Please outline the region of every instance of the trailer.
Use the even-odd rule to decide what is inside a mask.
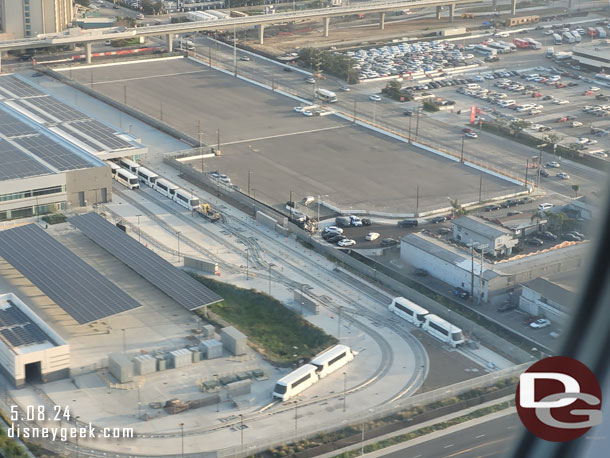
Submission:
[[[220,220],[221,216],[219,212],[212,208],[210,204],[204,202],[196,208],[196,212],[203,217],[212,222],[216,222]]]
[[[517,48],[526,49],[530,48],[529,47],[529,43],[528,41],[523,39],[515,38],[513,41],[513,42]]]

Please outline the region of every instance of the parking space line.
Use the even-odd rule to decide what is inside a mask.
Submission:
[[[338,126],[334,126],[323,128],[309,130],[289,133],[275,135],[250,139],[234,141],[233,142],[221,143],[221,146],[237,144],[258,141],[276,138],[290,136],[312,133],[349,127],[349,125],[340,125]]]
[[[204,70],[197,70],[193,71],[181,72],[166,74],[162,74],[148,75],[146,76],[129,78],[113,80],[103,81],[95,81],[94,85],[110,84],[130,81],[166,77],[186,75],[190,74],[201,73],[209,71],[208,68]]]

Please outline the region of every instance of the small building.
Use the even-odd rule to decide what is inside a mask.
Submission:
[[[532,220],[531,213],[524,213],[516,215],[501,217],[494,220],[493,222],[513,232],[518,239],[523,239],[529,236],[545,230],[548,221],[546,217],[535,218]]]
[[[473,244],[476,246],[487,245],[485,251],[493,256],[504,255],[510,255],[513,248],[518,242],[513,231],[502,227],[475,216],[462,216],[453,221],[453,239],[457,241],[468,245]]]
[[[247,336],[242,333],[238,330],[232,326],[221,328],[221,337],[224,348],[225,348],[235,356],[246,354],[247,350]]]
[[[574,270],[583,266],[589,257],[590,244],[586,242],[564,242],[549,249],[526,255],[519,255],[506,260],[492,262],[485,258],[481,264],[480,254],[475,253],[471,256],[470,250],[453,243],[448,243],[443,240],[420,233],[413,233],[401,238],[400,256],[402,261],[416,268],[425,269],[432,276],[453,287],[463,287],[467,292],[473,291],[475,297],[481,296],[484,302],[500,303],[508,298],[508,293],[518,288],[520,284],[540,277]]]
[[[68,343],[63,339],[13,293],[0,295],[0,370],[12,384],[16,388],[21,388],[27,383],[46,383],[69,377],[70,357],[70,351]]]
[[[602,204],[599,198],[593,194],[587,195],[571,200],[567,207],[567,211],[574,213],[577,218],[581,218],[586,220],[590,220],[599,215],[599,210]]]
[[[564,273],[537,278],[528,282],[522,284],[522,288],[521,295],[519,299],[519,308],[528,313],[535,316],[543,315],[553,322],[562,325],[567,324],[572,314],[572,308],[576,303],[578,287],[581,279],[579,275],[580,271],[570,271]]]
[[[129,382],[133,380],[134,367],[133,363],[127,356],[122,353],[114,353],[109,355],[109,372],[121,383],[125,383]]]

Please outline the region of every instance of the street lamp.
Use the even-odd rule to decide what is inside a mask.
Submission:
[[[136,217],[137,217],[138,231],[138,239],[139,243],[141,242],[141,238],[140,223],[140,217],[142,216],[141,214],[137,214]]]
[[[184,457],[184,423],[180,423],[179,425],[181,429],[181,456]]]
[[[178,261],[180,261],[180,237],[181,231],[176,231],[177,239],[177,245]]]
[[[271,271],[272,267],[276,267],[276,265],[272,263],[270,263],[268,267],[269,271],[269,295],[271,295],[271,290],[272,276]]]
[[[243,414],[239,414],[240,420],[240,426],[241,444],[241,450],[243,454],[244,443],[244,439],[243,434],[244,430],[243,421]]]
[[[246,255],[246,262],[247,260],[246,269],[246,280],[249,280],[249,248],[246,247],[245,249]]]
[[[343,372],[344,380],[344,391],[343,402],[343,412],[347,411],[346,410],[346,376],[347,376],[346,372]]]

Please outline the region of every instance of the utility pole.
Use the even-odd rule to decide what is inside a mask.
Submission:
[[[418,103],[417,110],[416,126],[415,137],[417,141],[418,135],[419,124],[420,110],[420,106]]]
[[[233,30],[233,51],[234,75],[237,76],[237,62],[236,41],[236,26],[234,23]]]
[[[482,185],[483,175],[481,172],[480,178],[479,195],[479,204],[482,200]]]
[[[418,209],[419,207],[419,185],[417,185],[416,188],[416,209],[415,216],[418,217],[419,215]]]
[[[292,190],[290,190],[289,202],[290,212],[290,218],[292,221],[293,215],[293,204],[294,206],[293,199],[293,195],[294,191]]]
[[[344,380],[344,385],[343,402],[343,412],[346,412],[346,374],[347,376],[346,372],[343,372]]]
[[[218,127],[217,132],[217,154],[220,154],[221,150],[220,149],[220,130]]]
[[[354,100],[354,106],[353,117],[353,121],[355,124],[357,117],[357,102],[358,101]]]
[[[470,297],[473,298],[474,294],[474,243],[471,239],[471,290]]]
[[[249,169],[248,174],[248,188],[247,186],[248,192],[248,196],[250,196],[251,192],[251,185],[250,187],[251,181],[251,172]]]
[[[479,281],[479,285],[478,304],[480,304],[481,303],[483,294],[482,287],[482,277],[483,269],[484,251],[486,247],[484,244],[481,248],[480,270]]]
[[[127,87],[128,86],[124,85],[124,104],[127,105]]]
[[[410,144],[412,143],[411,132],[412,132],[411,128],[412,124],[412,120],[413,116],[411,115],[409,118],[408,136],[409,145]]]
[[[464,154],[464,143],[465,137],[466,136],[462,135],[461,150],[460,163],[464,164],[464,158],[463,160]]]
[[[249,250],[246,246],[245,250],[246,252],[246,258],[247,262],[246,267],[246,280],[249,280]]]
[[[342,311],[343,307],[341,306],[339,306],[338,321],[338,330],[337,334],[338,334],[337,338],[340,339],[341,337],[341,325]]]
[[[525,186],[527,189],[528,179],[528,175],[529,163],[529,159],[527,159],[526,162],[525,180]]]

